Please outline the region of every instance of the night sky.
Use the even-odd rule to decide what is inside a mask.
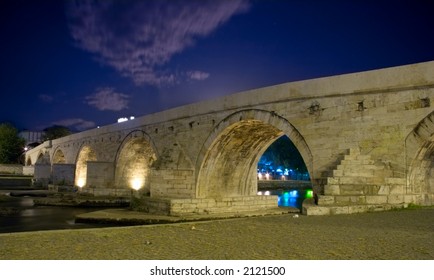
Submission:
[[[251,89],[287,82],[434,60],[434,1],[385,1],[381,0],[349,1],[301,1],[247,1],[242,0],[180,1],[122,1],[0,0],[0,85],[1,101],[0,122],[11,122],[20,129],[41,130],[54,124],[67,126],[76,131],[84,130],[117,122],[118,117],[139,116],[190,103]]]

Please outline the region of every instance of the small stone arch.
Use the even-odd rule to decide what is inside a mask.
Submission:
[[[420,202],[423,204],[432,204],[434,197],[434,110],[418,123],[406,138],[405,144],[406,146],[407,186],[407,193],[417,194],[421,194],[425,196],[425,200]]]
[[[66,163],[66,159],[64,154],[62,150],[59,148],[57,148],[54,153],[52,163],[55,164],[62,164]]]
[[[87,181],[87,162],[90,161],[97,161],[97,156],[94,150],[88,145],[84,145],[80,150],[77,156],[76,162],[75,179],[75,185],[80,187],[84,187],[86,185]]]
[[[131,132],[125,137],[116,154],[115,167],[115,186],[119,188],[132,188],[148,194],[150,193],[150,184],[149,179],[151,167],[157,158],[156,150],[150,137],[143,131],[136,130]]]
[[[44,152],[40,151],[36,158],[35,163],[36,164],[50,164],[50,157],[48,152],[46,151]],[[32,157],[28,157],[29,160]]]
[[[257,164],[261,155],[275,140],[283,135],[287,135],[298,149],[304,160],[310,174],[313,174],[312,155],[305,140],[294,126],[290,124],[287,120],[273,112],[262,110],[243,110],[232,114],[220,122],[209,136],[202,148],[195,169],[199,170],[196,182],[196,197],[205,198],[211,197],[215,198],[254,195],[257,189]]]

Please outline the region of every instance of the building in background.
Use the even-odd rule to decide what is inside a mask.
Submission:
[[[43,134],[45,134],[41,131],[28,131],[27,130],[19,132],[19,136],[25,139],[25,147],[29,149],[35,147],[43,142]]]

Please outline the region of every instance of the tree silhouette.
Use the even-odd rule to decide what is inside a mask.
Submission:
[[[18,135],[18,131],[12,124],[6,123],[2,123],[0,126],[0,163],[6,164],[10,164],[19,163],[20,156],[23,154],[24,150],[25,140]]]

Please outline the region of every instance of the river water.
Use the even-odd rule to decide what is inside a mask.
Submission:
[[[7,201],[0,201],[0,233],[19,232],[64,229],[71,229],[90,228],[116,226],[104,224],[93,224],[75,223],[75,216],[79,214],[96,211],[100,209],[90,208],[64,207],[50,206],[34,206],[33,197],[15,197]],[[312,196],[311,190],[281,189],[268,191],[264,190],[258,195],[278,195],[278,206],[283,207],[293,207],[301,209],[303,200]],[[1,193],[7,193],[7,190],[1,190]],[[6,210],[10,213],[5,214]]]
[[[99,209],[91,208],[63,207],[49,206],[33,206],[33,197],[17,197],[5,202],[0,202],[0,215],[0,233],[20,232],[61,229],[74,229],[85,228],[106,227],[110,225],[91,224],[75,223],[75,215],[95,211]],[[3,214],[7,211],[9,211],[8,215]]]

